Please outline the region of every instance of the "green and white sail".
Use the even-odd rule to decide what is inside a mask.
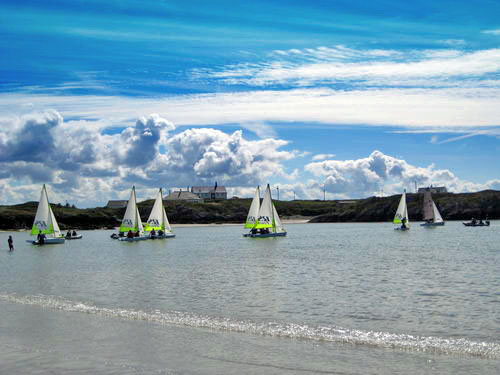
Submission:
[[[37,210],[32,228],[31,234],[36,235],[40,233],[46,234],[50,234],[54,237],[60,237],[61,235],[60,230],[54,215],[50,206],[46,189],[45,185],[43,185]]]
[[[406,191],[403,192],[403,193],[400,201],[394,218],[393,221],[394,224],[400,224],[402,223],[402,219],[405,218],[406,220],[406,226],[409,226],[409,221],[407,208],[406,199]]]
[[[260,188],[261,187],[257,186],[254,197],[251,204],[244,227],[247,228],[255,228],[255,227],[257,223],[257,219],[259,214],[260,204]]]
[[[163,203],[162,193],[162,189],[160,189],[156,197],[155,202],[144,229],[146,232],[150,232],[154,229],[156,231],[160,230],[171,233],[172,231],[164,208]]]
[[[270,187],[268,183],[262,203],[260,207],[258,215],[256,225],[253,227],[257,229],[266,228],[273,228],[273,206],[271,196]]]
[[[144,229],[141,220],[136,201],[135,187],[133,187],[131,193],[127,206],[126,211],[121,223],[119,231],[122,232],[126,232],[130,231],[142,233]]]

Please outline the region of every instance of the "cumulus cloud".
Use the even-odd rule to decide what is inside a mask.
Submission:
[[[175,174],[177,178],[186,183],[204,183],[213,182],[215,178],[220,182],[239,185],[251,185],[261,182],[271,175],[284,176],[284,169],[281,163],[294,157],[292,152],[279,150],[289,142],[272,138],[251,141],[244,139],[241,131],[236,131],[230,135],[221,131],[209,128],[196,128],[187,130],[175,135],[166,142],[168,152],[161,161],[157,170],[159,174]]]
[[[174,124],[157,115],[140,118],[133,125],[119,131],[110,132],[104,127],[84,121],[72,121],[65,123],[58,112],[52,111],[41,115],[22,117],[0,131],[0,177],[5,193],[1,200],[20,196],[8,189],[10,185],[29,187],[28,192],[24,189],[25,200],[36,199],[41,183],[49,183],[53,191],[53,199],[83,202],[87,205],[103,204],[99,200],[122,198],[131,185],[136,184],[148,192],[154,187],[185,186],[197,184],[211,184],[217,182],[237,186],[245,186],[263,183],[270,177],[294,178],[297,173],[287,174],[283,162],[296,157],[296,152],[282,150],[289,142],[274,138],[251,140],[244,139],[242,131],[236,131],[230,134],[210,128],[195,128],[171,135],[175,128]],[[34,137],[23,137],[23,133],[38,134]]]
[[[46,162],[54,148],[54,134],[53,129],[58,127],[63,122],[61,115],[55,111],[48,111],[43,114],[37,116],[33,115],[25,117],[22,121],[17,121],[12,127],[8,127],[1,130],[0,145],[0,159],[6,161],[19,161]]]
[[[411,165],[404,160],[392,156],[386,155],[379,151],[373,151],[368,157],[354,160],[328,160],[306,164],[305,169],[320,179],[316,187],[324,186],[329,192],[351,197],[361,197],[379,194],[382,190],[386,193],[393,194],[400,192],[404,188],[412,189],[415,182],[420,186],[438,185],[447,187],[449,191],[458,192],[467,192],[493,188],[498,185],[498,180],[491,180],[483,184],[479,184],[459,179],[454,173],[446,169],[438,169],[433,165],[422,167]]]
[[[136,123],[134,127],[127,128],[121,133],[120,144],[116,151],[119,156],[119,161],[133,167],[142,166],[150,163],[155,159],[159,152],[160,141],[165,141],[167,133],[175,129],[174,124],[169,121],[162,118],[156,114],[152,114],[147,118],[141,117]]]

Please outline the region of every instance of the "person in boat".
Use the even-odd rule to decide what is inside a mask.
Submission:
[[[14,249],[13,240],[11,235],[9,235],[8,240],[9,252],[13,251]]]
[[[164,235],[164,232],[160,229],[158,232],[158,236],[160,236],[160,237]]]
[[[66,234],[66,237],[69,238],[71,237],[71,232],[69,229]]]
[[[37,236],[37,240],[39,245],[43,245],[45,242],[45,234],[43,234],[40,230]]]
[[[472,218],[471,222],[474,226],[477,222],[475,218]]]
[[[479,221],[479,225],[484,225],[483,221],[481,218]]]
[[[77,236],[77,233],[74,229],[72,232],[72,236],[75,237]]]
[[[155,237],[156,233],[154,229],[152,229],[150,233],[151,238],[152,237]]]
[[[407,228],[406,224],[407,220],[404,216],[401,221],[402,225],[401,223],[401,229],[407,229]]]
[[[133,232],[130,230],[127,232],[127,238],[133,238],[134,236]]]
[[[138,230],[136,233],[135,231],[134,237],[139,237],[140,235]]]

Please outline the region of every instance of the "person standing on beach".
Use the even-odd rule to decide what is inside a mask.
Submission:
[[[9,248],[9,252],[13,251],[14,249],[13,240],[11,235],[9,235],[8,242]]]

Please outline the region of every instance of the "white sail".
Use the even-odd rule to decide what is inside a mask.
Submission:
[[[409,226],[409,221],[407,208],[406,201],[406,193],[405,190],[403,194],[400,201],[394,218],[393,221],[394,224],[400,224],[402,223],[402,219],[405,218],[406,220],[406,225]]]
[[[251,204],[244,227],[247,228],[254,228],[257,222],[258,214],[259,216],[260,202],[260,188],[261,187],[257,186],[254,197]]]
[[[146,224],[145,231],[149,232],[153,230],[153,229],[157,231],[160,230],[171,232],[171,228],[163,205],[162,189],[160,189],[156,197],[153,207]]]
[[[119,232],[137,231],[142,232],[143,228],[139,213],[137,206],[136,201],[135,187],[133,187],[131,193],[127,206],[125,214],[122,220]]]
[[[43,185],[37,210],[31,234],[36,235],[40,233],[47,234],[51,234],[55,237],[60,237],[60,230],[54,215],[51,209],[48,198],[45,185]]]
[[[277,233],[285,232],[285,230],[280,220],[279,216],[275,207],[273,203],[273,214],[274,224],[273,229],[274,227],[274,232],[279,232]]]
[[[433,208],[434,218],[434,222],[437,223],[443,222],[443,219],[434,202],[432,202]]]
[[[53,236],[56,237],[60,237],[61,235],[60,229],[57,222],[52,210],[49,203],[49,208],[50,216],[53,227]]]
[[[273,207],[271,195],[270,188],[269,184],[268,184],[265,192],[262,204],[260,207],[256,226],[255,224],[255,228],[273,228],[273,219],[272,221],[273,213]]]

